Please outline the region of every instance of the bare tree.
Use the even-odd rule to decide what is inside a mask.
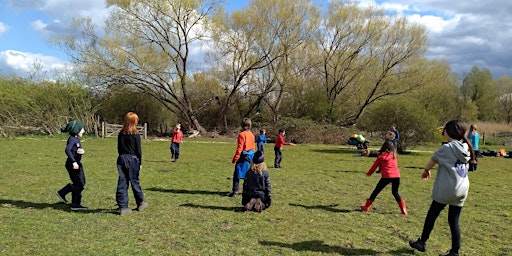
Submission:
[[[272,70],[279,66],[278,62],[300,47],[304,42],[309,33],[311,22],[314,17],[314,8],[308,0],[277,0],[273,1],[261,0],[253,0],[247,9],[227,15],[220,12],[214,38],[216,51],[213,55],[216,63],[220,63],[215,68],[225,87],[226,94],[223,98],[221,114],[225,127],[227,127],[227,114],[232,104],[236,103],[236,99],[241,95],[252,95],[252,101],[244,115],[250,116],[265,99],[270,92],[274,91],[277,78]]]
[[[196,106],[192,105],[188,89],[189,70],[191,63],[190,55],[193,48],[207,37],[208,15],[214,12],[220,0],[107,0],[111,12],[105,23],[103,32],[98,31],[89,18],[77,18],[72,28],[74,35],[58,38],[57,41],[73,59],[82,72],[86,74],[89,84],[108,86],[113,84],[125,86],[134,86],[142,92],[152,96],[162,103],[166,108],[188,123],[193,128],[201,132],[205,131],[196,117],[197,111]]]
[[[327,14],[315,35],[317,43],[309,46],[314,47],[307,52],[311,54],[310,59],[323,80],[323,86],[331,107],[325,119],[334,121],[336,105],[340,96],[343,92],[350,91],[364,97],[361,101],[357,103],[355,112],[344,117],[343,124],[347,125],[354,124],[369,104],[382,97],[402,94],[408,92],[417,85],[393,87],[393,82],[397,81],[399,76],[405,77],[416,71],[407,68],[407,62],[422,55],[427,50],[427,36],[423,26],[411,24],[404,18],[388,17],[383,12],[372,7],[362,9],[353,3],[348,3],[332,1],[327,9]],[[345,99],[340,98],[342,105]]]

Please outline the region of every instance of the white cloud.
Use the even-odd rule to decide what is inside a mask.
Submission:
[[[0,51],[0,73],[8,75],[17,75],[25,77],[29,73],[35,71],[35,66],[40,66],[42,72],[49,73],[53,73],[57,71],[65,69],[69,65],[66,62],[56,57],[39,54],[30,53],[11,50],[7,50],[5,51]]]
[[[9,26],[5,25],[4,23],[0,22],[0,36],[4,33],[8,31],[9,30]]]

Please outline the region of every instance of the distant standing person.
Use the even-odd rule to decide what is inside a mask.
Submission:
[[[448,219],[451,235],[451,249],[443,256],[458,256],[461,245],[461,237],[459,223],[459,219],[463,206],[468,194],[469,186],[469,180],[468,176],[469,162],[476,159],[475,153],[471,144],[466,136],[467,124],[460,120],[451,120],[444,126],[443,135],[450,141],[442,146],[432,155],[430,160],[426,165],[422,177],[423,180],[428,180],[431,176],[430,170],[438,163],[438,167],[431,195],[432,201],[424,222],[422,234],[416,241],[410,240],[408,245],[417,250],[423,252],[427,250],[427,242],[434,227],[437,218],[446,205],[449,205],[448,212]]]
[[[260,212],[268,208],[271,204],[272,198],[271,191],[272,193],[270,178],[267,168],[266,164],[264,162],[264,156],[262,151],[257,151],[254,155],[250,170],[246,174],[243,185],[242,204],[245,208],[246,211],[253,211]]]
[[[477,169],[477,160],[480,155],[479,148],[479,133],[478,133],[476,125],[472,124],[469,129],[468,138],[470,142],[473,147],[476,157],[474,161],[470,161],[469,171],[476,171]]]
[[[363,212],[368,212],[372,204],[378,195],[388,184],[392,185],[391,191],[403,215],[407,215],[406,204],[399,194],[398,190],[400,185],[400,173],[398,167],[398,161],[395,147],[393,142],[388,140],[384,142],[374,163],[365,175],[371,176],[377,168],[380,168],[381,178],[373,191],[370,196],[366,201],[365,205],[360,206]]]
[[[182,143],[183,133],[181,130],[181,124],[177,123],[179,124],[176,124],[174,131],[173,129],[173,134],[170,147],[172,162],[177,162],[179,158],[180,154],[180,144]]]
[[[472,145],[476,155],[479,156],[479,134],[477,130],[477,126],[473,124],[471,124],[469,130],[468,139],[469,139]]]
[[[229,197],[233,197],[237,196],[239,189],[239,180],[244,178],[247,170],[249,169],[255,152],[255,137],[251,130],[252,123],[249,118],[245,118],[241,121],[241,125],[242,131],[238,134],[237,141],[237,147],[234,155],[232,161],[233,164],[235,164],[235,168],[233,174],[232,187],[232,191],[228,195]]]
[[[395,123],[393,123],[390,130],[395,134],[395,136],[393,140],[394,145],[397,150],[398,150],[398,142],[400,138],[400,136],[399,131],[398,131]]]
[[[274,168],[283,168],[281,167],[282,155],[282,146],[285,145],[291,145],[296,146],[294,145],[296,144],[292,143],[285,142],[284,138],[285,134],[285,130],[281,129],[280,129],[276,139],[274,149],[275,155]]]
[[[261,129],[259,135],[257,137],[256,141],[257,147],[257,151],[261,151],[263,154],[264,150],[264,146],[267,144],[266,131],[265,129]]]
[[[128,189],[131,183],[133,193],[136,203],[138,211],[142,211],[149,205],[144,199],[144,195],[140,184],[139,175],[142,168],[142,157],[141,138],[138,131],[137,126],[139,118],[137,114],[133,112],[128,112],[124,118],[124,124],[118,136],[118,150],[117,167],[119,175],[116,196],[116,200],[119,207],[120,215],[123,216],[132,212],[128,207]]]
[[[61,128],[61,132],[68,132],[70,136],[67,141],[65,151],[67,158],[65,163],[65,167],[69,175],[71,182],[66,185],[60,190],[55,193],[62,203],[68,203],[68,200],[65,198],[68,193],[72,193],[71,206],[72,211],[88,210],[88,208],[81,205],[82,194],[86,181],[82,163],[81,162],[82,156],[85,152],[82,147],[80,139],[85,131],[83,128],[83,123],[77,120],[71,121],[65,126]]]

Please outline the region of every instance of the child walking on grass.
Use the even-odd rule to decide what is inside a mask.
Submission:
[[[170,149],[171,153],[172,162],[177,162],[179,158],[180,154],[180,144],[182,143],[183,133],[181,130],[181,124],[178,123],[173,131],[173,135],[171,141]]]
[[[71,205],[71,210],[74,211],[87,210],[88,208],[81,205],[82,194],[86,181],[82,163],[81,162],[82,156],[85,152],[81,145],[80,139],[84,132],[83,123],[77,120],[73,120],[61,128],[61,132],[68,132],[70,136],[67,141],[65,152],[67,156],[65,167],[69,175],[71,182],[66,185],[60,190],[55,193],[62,203],[69,203],[65,196],[70,193],[72,194]]]
[[[266,131],[265,129],[261,129],[259,134],[256,139],[257,148],[257,152],[258,151],[264,152],[264,146],[267,144]]]
[[[238,134],[237,141],[237,147],[235,153],[233,157],[232,162],[235,166],[232,183],[232,192],[227,195],[230,197],[234,197],[238,195],[239,185],[239,180],[244,179],[246,172],[250,167],[251,162],[255,152],[255,137],[251,130],[252,121],[248,118],[244,118],[241,122],[242,131]]]
[[[143,211],[148,205],[148,203],[144,201],[144,195],[140,183],[139,176],[141,168],[142,159],[141,138],[138,131],[137,126],[139,118],[137,114],[133,112],[129,112],[125,115],[124,124],[122,129],[118,136],[118,150],[117,167],[119,176],[116,194],[116,201],[119,207],[120,215],[123,216],[131,213],[131,209],[128,208],[128,189],[131,184],[138,211]]]
[[[476,160],[476,156],[472,146],[465,134],[467,131],[467,124],[460,120],[452,120],[445,125],[442,134],[449,142],[441,146],[433,155],[430,160],[426,165],[422,177],[423,180],[428,180],[431,176],[430,170],[438,163],[438,167],[431,195],[432,202],[427,214],[424,224],[422,234],[416,241],[410,240],[408,245],[417,250],[423,252],[427,250],[427,242],[434,227],[435,222],[441,211],[448,205],[448,219],[451,235],[451,248],[446,254],[440,254],[440,256],[458,256],[459,254],[461,235],[460,233],[459,220],[463,205],[468,195],[469,183],[468,175],[469,163]]]
[[[381,178],[370,196],[366,201],[365,205],[361,205],[360,207],[362,211],[367,212],[369,211],[373,202],[381,191],[389,184],[391,183],[392,187],[392,193],[400,208],[402,214],[407,215],[406,205],[404,199],[403,201],[401,197],[398,192],[400,184],[400,174],[397,163],[398,161],[397,156],[396,149],[392,140],[385,141],[380,150],[380,153],[372,166],[365,175],[371,176],[379,166],[381,174]]]
[[[243,185],[242,204],[245,208],[246,211],[253,211],[260,212],[270,207],[272,199],[271,192],[271,184],[269,175],[266,164],[264,162],[264,156],[262,151],[257,151],[254,155],[250,170],[246,174]]]

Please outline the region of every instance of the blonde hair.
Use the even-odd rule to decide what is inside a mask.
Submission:
[[[255,173],[257,173],[261,175],[263,170],[266,170],[267,168],[267,164],[266,166],[265,162],[262,162],[258,164],[251,163],[251,167],[250,169]]]
[[[386,139],[394,140],[396,135],[395,134],[393,131],[388,131],[386,134]]]
[[[121,133],[126,134],[138,134],[137,124],[139,119],[137,114],[133,112],[129,112],[125,115],[124,119],[124,123]]]

